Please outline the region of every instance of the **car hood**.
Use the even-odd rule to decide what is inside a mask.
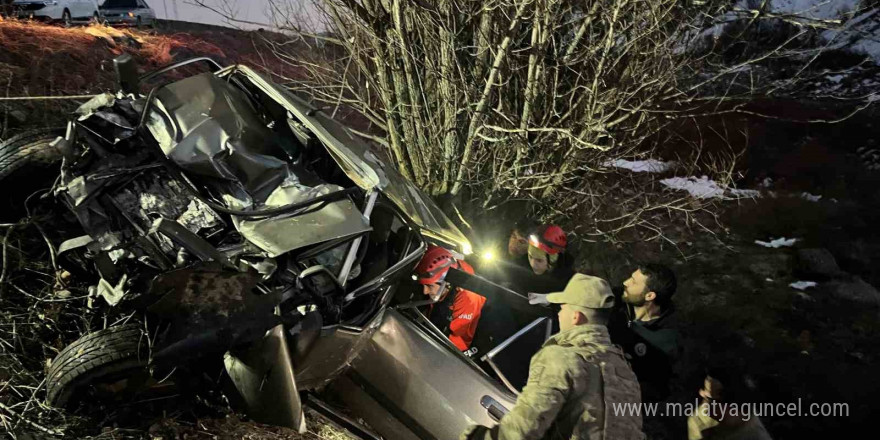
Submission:
[[[426,194],[399,173],[394,167],[387,164],[376,155],[365,142],[323,112],[316,109],[284,88],[264,78],[252,69],[245,66],[238,65],[229,67],[217,73],[220,78],[235,72],[244,76],[270,97],[281,104],[312,131],[327,148],[330,154],[345,173],[355,184],[366,191],[377,190],[386,195],[409,219],[413,224],[419,227],[424,235],[444,243],[465,254],[472,252],[470,242],[459,229]]]

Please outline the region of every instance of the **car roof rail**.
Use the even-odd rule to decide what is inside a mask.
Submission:
[[[216,72],[222,69],[221,65],[213,59],[208,57],[197,57],[168,65],[148,73],[140,77],[140,82],[147,81],[157,76],[190,64],[201,62],[208,64],[213,68],[211,72]]]

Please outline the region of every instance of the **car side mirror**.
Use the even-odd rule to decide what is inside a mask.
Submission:
[[[124,94],[137,94],[139,91],[139,76],[136,63],[130,54],[124,54],[115,58],[113,61],[118,86]]]

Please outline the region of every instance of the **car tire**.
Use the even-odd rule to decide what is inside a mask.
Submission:
[[[147,372],[149,354],[148,339],[142,327],[135,325],[124,325],[109,328],[83,336],[60,352],[51,363],[46,380],[48,404],[60,408],[72,405],[89,394],[88,389],[98,383],[110,381],[120,381]]]
[[[70,10],[65,9],[62,14],[61,20],[64,27],[67,28],[71,27],[72,23],[71,15],[69,11]]]
[[[58,174],[59,167],[63,156],[61,152],[50,145],[56,138],[64,134],[63,129],[55,128],[28,131],[12,137],[4,141],[0,141],[0,184],[7,188],[16,188],[16,191],[5,191],[0,194],[0,205],[7,207],[0,213],[0,220],[16,221],[25,213],[24,204],[26,198],[38,190],[51,186]]]

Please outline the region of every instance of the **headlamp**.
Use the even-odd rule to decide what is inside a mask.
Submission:
[[[529,235],[529,244],[534,245],[532,246],[538,247],[538,246],[540,243],[539,237],[536,235],[533,234]]]

